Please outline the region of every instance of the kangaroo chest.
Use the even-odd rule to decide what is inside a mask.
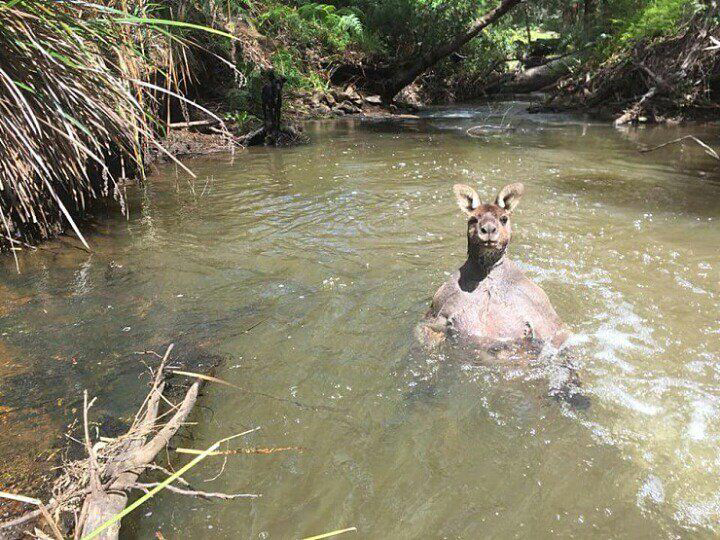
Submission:
[[[502,339],[512,339],[528,335],[528,331],[532,329],[531,312],[519,306],[517,300],[513,301],[513,291],[489,280],[488,284],[484,282],[471,291],[465,291],[458,287],[445,299],[438,313],[447,321],[448,330],[452,333],[479,338]]]

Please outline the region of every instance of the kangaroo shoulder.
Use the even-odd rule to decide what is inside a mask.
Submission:
[[[432,305],[433,310],[437,310],[441,308],[445,301],[460,290],[458,284],[460,273],[456,271],[441,285],[433,296]]]

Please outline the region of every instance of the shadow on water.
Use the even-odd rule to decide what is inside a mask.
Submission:
[[[689,178],[681,185],[669,184],[661,177],[668,174],[668,170],[659,166],[656,175],[648,176],[647,171],[643,171],[643,176],[629,178],[624,175],[607,171],[586,171],[581,174],[575,172],[559,175],[551,181],[561,192],[576,194],[580,193],[589,204],[600,204],[633,211],[639,215],[650,212],[666,214],[682,214],[712,219],[720,214],[720,183],[712,183],[705,177]]]

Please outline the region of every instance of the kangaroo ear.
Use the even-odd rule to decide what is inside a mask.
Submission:
[[[509,212],[512,212],[519,202],[524,192],[524,185],[519,182],[517,183],[509,184],[501,189],[497,196],[495,204],[505,209]]]
[[[463,212],[468,215],[472,214],[474,210],[478,208],[480,204],[480,200],[476,191],[469,186],[462,184],[454,184],[453,189],[458,205]]]

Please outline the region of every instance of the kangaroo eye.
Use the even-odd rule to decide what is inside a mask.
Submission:
[[[478,221],[477,218],[473,217],[468,220],[468,225],[473,225],[477,224]]]
[[[507,224],[508,220],[509,220],[508,216],[503,216],[500,218],[500,222],[504,225]]]

